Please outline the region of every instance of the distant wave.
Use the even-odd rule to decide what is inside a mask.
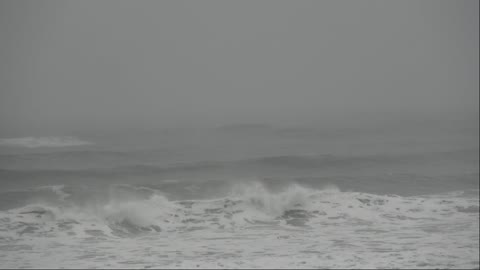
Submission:
[[[32,137],[10,138],[0,138],[0,145],[9,146],[25,147],[29,148],[46,147],[57,147],[78,146],[91,144],[91,142],[86,141],[70,136],[65,137]]]
[[[362,164],[371,165],[377,164],[398,163],[407,162],[412,163],[416,163],[424,161],[431,161],[437,159],[478,159],[478,148],[474,149],[462,149],[447,151],[420,153],[396,154],[359,155],[355,156],[327,155],[294,155],[270,156],[248,159],[243,161],[252,164],[258,164],[272,166],[277,166],[293,168],[315,168],[327,166],[349,166]]]
[[[223,172],[266,171],[273,169],[282,168],[298,170],[321,170],[329,168],[358,168],[367,166],[371,168],[378,166],[405,164],[427,164],[448,159],[460,162],[478,164],[478,148],[476,149],[463,149],[451,151],[397,155],[390,155],[386,154],[378,155],[350,156],[328,155],[292,155],[259,157],[236,160],[169,163],[165,164],[157,163],[140,163],[134,155],[131,163],[112,166],[102,166],[100,161],[98,167],[91,167],[84,169],[63,169],[45,168],[13,169],[4,167],[0,169],[0,174],[16,175],[25,175],[38,177],[47,176],[56,178],[68,176],[117,177],[123,175],[139,175],[214,172],[219,171]],[[128,158],[130,154],[126,152],[104,151],[88,151],[72,151],[28,154],[29,157],[36,156],[45,156],[51,159],[55,157],[61,159],[69,157],[94,159],[98,157],[119,157]],[[26,158],[25,154],[15,155],[0,155],[0,161],[15,162]]]

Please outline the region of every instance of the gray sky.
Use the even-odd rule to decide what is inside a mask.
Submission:
[[[415,117],[449,115],[457,118],[472,117],[477,120],[479,95],[478,60],[479,11],[478,1],[407,0],[403,1],[341,1],[230,1],[226,0],[209,1],[0,1],[0,130],[27,133],[32,130],[98,128],[178,126],[196,124],[221,124],[243,122],[352,121],[405,116]]]

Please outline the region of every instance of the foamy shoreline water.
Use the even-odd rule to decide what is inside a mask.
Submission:
[[[478,138],[473,136],[412,138],[396,135],[361,139],[355,136],[328,139],[287,137],[282,133],[255,134],[245,143],[245,137],[213,132],[194,138],[162,137],[160,133],[142,137],[121,138],[106,136],[48,139],[39,137],[10,141],[8,145],[3,144],[0,156],[0,268],[305,268],[479,268]]]
[[[123,195],[105,204],[85,206],[67,204],[37,204],[1,212],[0,229],[1,268],[77,268],[81,267],[92,268],[324,268],[478,268],[478,198],[459,192],[411,197],[344,192],[333,189],[313,191],[295,185],[280,193],[269,192],[257,184],[236,190],[230,197],[208,200],[170,201],[157,193],[138,199],[125,200]],[[62,187],[55,186],[50,189],[62,200],[68,200]]]

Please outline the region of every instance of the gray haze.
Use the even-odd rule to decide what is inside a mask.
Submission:
[[[403,119],[446,119],[472,126],[478,126],[479,2],[473,1],[242,1],[0,1],[0,129],[3,134],[28,134],[37,131],[64,131],[85,129],[146,128],[197,125],[220,125],[232,123],[337,123],[354,124]]]

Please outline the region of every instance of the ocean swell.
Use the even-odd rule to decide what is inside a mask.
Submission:
[[[0,138],[0,145],[6,146],[23,147],[29,148],[48,147],[58,147],[77,146],[88,145],[93,143],[87,141],[81,140],[75,137],[69,136],[63,137],[32,137],[10,138]]]

